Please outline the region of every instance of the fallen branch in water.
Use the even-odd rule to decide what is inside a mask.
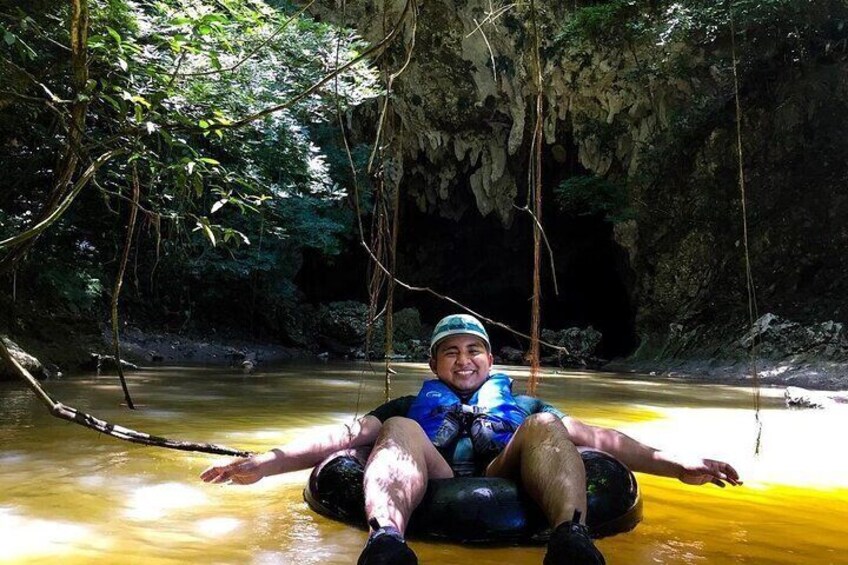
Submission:
[[[189,442],[156,436],[134,430],[105,421],[54,400],[31,374],[12,357],[2,337],[0,337],[0,355],[17,375],[21,378],[55,417],[69,421],[118,439],[144,445],[180,450],[213,454],[245,457],[251,455],[251,452],[214,444]]]

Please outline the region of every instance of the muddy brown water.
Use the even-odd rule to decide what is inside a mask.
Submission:
[[[205,485],[196,477],[216,457],[133,445],[108,438],[50,416],[27,389],[16,383],[0,383],[0,563],[135,564],[353,564],[364,542],[364,532],[312,513],[301,498],[308,471],[268,478],[253,486]],[[755,455],[756,423],[751,389],[650,379],[631,375],[548,371],[539,394],[563,410],[590,423],[613,426],[649,444],[686,455],[705,455],[726,459],[736,465],[746,484],[738,488],[694,487],[669,479],[638,475],[644,498],[644,520],[634,531],[598,541],[610,564],[848,563],[848,449],[844,440],[848,410],[792,411],[783,408],[779,390],[763,389],[761,451]],[[284,367],[250,375],[214,368],[157,368],[133,373],[128,381],[141,410],[132,413],[120,407],[121,393],[115,376],[84,376],[47,383],[48,390],[59,400],[110,421],[155,434],[257,450],[266,450],[322,424],[347,422],[380,402],[383,388],[381,375],[365,371],[360,363]],[[543,547],[475,547],[411,540],[422,564],[540,564]],[[392,394],[412,394],[427,374],[424,364],[397,365]],[[528,374],[522,370],[510,370],[522,391]]]

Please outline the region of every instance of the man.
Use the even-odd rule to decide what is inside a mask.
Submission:
[[[691,484],[741,485],[737,472],[728,463],[704,458],[688,462],[642,444],[612,429],[589,426],[530,396],[512,396],[510,380],[504,374],[490,374],[493,360],[489,338],[483,325],[473,316],[458,314],[441,319],[432,334],[430,368],[438,378],[425,382],[418,395],[399,398],[381,406],[351,425],[292,442],[270,452],[207,469],[200,475],[205,482],[251,484],[264,476],[312,467],[336,450],[374,444],[364,475],[365,506],[371,532],[357,565],[416,565],[418,560],[403,538],[409,518],[426,491],[428,480],[473,474],[515,479],[544,512],[553,528],[543,565],[604,564],[604,559],[591,540],[585,527],[586,501],[585,469],[576,446],[584,446],[609,452],[633,470],[677,478]]]

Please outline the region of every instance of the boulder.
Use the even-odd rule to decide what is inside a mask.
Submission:
[[[317,314],[317,337],[319,342],[332,353],[341,354],[348,354],[364,343],[366,335],[366,327],[368,311],[368,306],[364,303],[353,301],[342,301],[319,306]]]
[[[426,338],[426,332],[421,320],[419,312],[414,308],[405,308],[395,312],[393,318],[393,359],[426,360],[429,356],[428,340]],[[385,354],[385,321],[382,317],[377,323],[372,336],[370,350],[371,358],[382,358]]]
[[[790,386],[785,389],[784,395],[785,401],[787,406],[793,408],[828,408],[840,404],[848,403],[848,391],[820,391],[810,390],[799,387]]]
[[[541,333],[542,341],[565,348],[568,352],[557,350],[556,355],[553,359],[561,365],[573,365],[582,366],[593,365],[597,363],[595,353],[603,335],[590,326],[586,328],[571,327],[566,329],[555,331],[543,329]]]
[[[50,376],[42,364],[37,358],[23,350],[19,345],[5,336],[0,336],[12,357],[23,367],[33,375],[38,378],[48,377]],[[7,367],[5,363],[0,363],[0,379],[5,380],[10,380],[18,377],[12,367]]]
[[[504,346],[499,351],[500,362],[512,364],[523,364],[525,360],[524,351],[508,346]]]

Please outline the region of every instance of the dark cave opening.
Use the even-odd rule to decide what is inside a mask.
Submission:
[[[533,255],[532,220],[528,214],[516,211],[508,228],[493,214],[484,217],[479,214],[471,191],[458,189],[451,193],[451,205],[464,212],[459,220],[446,218],[433,211],[421,211],[411,197],[403,199],[400,214],[400,234],[397,253],[399,278],[412,285],[430,288],[454,299],[485,316],[506,324],[522,333],[529,333],[532,292]],[[544,198],[543,222],[553,253],[559,292],[555,293],[549,254],[543,247],[542,302],[542,328],[555,330],[591,326],[604,334],[596,356],[607,359],[629,355],[639,345],[634,325],[636,308],[632,301],[633,276],[627,253],[613,238],[613,225],[600,216],[576,216],[562,212],[555,204],[552,187],[568,175],[584,173],[576,163],[576,151],[556,146],[549,151]],[[367,257],[357,243],[352,241],[347,250],[328,264],[316,254],[306,254],[298,282],[308,302],[326,302],[334,300],[368,300],[365,286]],[[458,311],[457,307],[427,293],[407,291],[398,287],[395,301],[396,309],[415,306],[426,324],[434,324],[441,316]],[[494,348],[509,346],[525,350],[528,342],[503,329],[491,327]],[[424,182],[409,177],[405,182]]]
[[[472,309],[525,333],[529,332],[532,292],[532,226],[529,217],[517,216],[507,229],[494,217],[481,217],[475,212],[468,212],[458,221],[432,216],[408,206],[403,215],[403,235],[399,244],[400,276],[415,285],[426,286],[451,297]],[[604,335],[596,355],[606,359],[628,355],[639,345],[635,331],[635,308],[630,299],[627,254],[613,239],[611,225],[598,218],[583,218],[566,221],[553,217],[545,226],[553,250],[559,293],[555,293],[548,252],[543,251],[542,300],[542,327],[549,329],[592,326]],[[458,309],[451,304],[423,293],[401,292],[399,305],[418,307],[424,321],[433,323],[442,316]],[[527,342],[495,326],[491,331],[495,349],[507,345],[521,349],[527,349]]]

